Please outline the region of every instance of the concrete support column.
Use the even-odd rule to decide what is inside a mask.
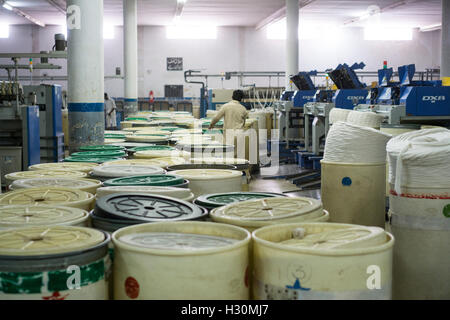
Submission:
[[[103,144],[105,123],[104,114],[104,58],[103,35],[103,0],[67,0],[68,55],[68,92],[69,148],[70,153],[78,150],[82,146]]]
[[[137,0],[123,0],[124,26],[124,74],[125,72],[124,89],[125,94],[124,113],[125,117],[130,114],[138,112],[138,106],[137,102],[138,96],[138,53],[137,43],[138,39],[137,32]]]
[[[287,32],[286,45],[286,90],[291,91],[296,90],[295,85],[290,82],[290,77],[298,73],[299,71],[299,39],[298,35],[299,21],[299,4],[298,0],[286,0],[286,28]]]
[[[441,64],[441,76],[442,78],[446,77],[450,77],[450,0],[442,0],[442,41]]]

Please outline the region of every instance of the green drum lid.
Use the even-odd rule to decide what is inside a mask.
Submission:
[[[124,120],[126,121],[148,121],[148,119],[143,117],[129,117]]]
[[[211,135],[216,134],[223,134],[223,131],[218,129],[208,130],[209,129],[205,129],[201,131],[204,133],[202,134],[207,134]]]
[[[179,176],[173,175],[157,174],[159,175],[150,175],[134,176],[117,178],[108,180],[104,182],[104,186],[165,186],[170,186],[179,185],[184,183],[184,178]]]
[[[65,162],[78,162],[97,163],[103,163],[111,161],[121,160],[124,158],[120,157],[68,157],[63,160]]]
[[[252,192],[232,192],[230,193],[222,193],[202,195],[195,200],[195,203],[201,206],[204,206],[208,208],[213,208],[227,205],[229,204],[243,201],[260,199],[274,197],[287,197],[283,194],[272,193]]]
[[[223,120],[218,121],[215,125],[216,126],[223,126],[223,122],[224,124]],[[205,127],[209,126],[211,122],[212,121],[207,121],[205,122],[204,122],[202,126]]]
[[[129,151],[134,152],[152,150],[170,150],[168,151],[176,150],[176,148],[168,146],[162,145],[154,145],[156,146],[151,146],[137,147],[129,149]]]
[[[70,156],[75,157],[122,157],[126,155],[126,152],[122,150],[101,150],[99,151],[88,151],[72,153]]]
[[[104,138],[107,139],[125,139],[126,137],[125,135],[121,134],[104,134]]]
[[[80,150],[83,151],[109,151],[122,150],[125,148],[120,146],[114,145],[95,145],[93,146],[84,146],[80,147]]]

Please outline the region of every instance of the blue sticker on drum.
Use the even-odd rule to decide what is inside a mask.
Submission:
[[[350,186],[352,183],[352,181],[350,177],[344,177],[342,180],[342,185],[345,186]]]

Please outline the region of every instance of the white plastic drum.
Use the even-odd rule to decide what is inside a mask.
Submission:
[[[328,162],[321,160],[322,198],[324,209],[330,213],[330,222],[344,223],[371,226],[385,227],[385,205],[386,163],[374,164],[349,164]]]
[[[450,288],[448,279],[450,279],[450,258],[448,245],[450,241],[450,197],[434,198],[428,198],[397,196],[390,194],[390,225],[392,232],[396,239],[396,244],[394,248],[394,281],[393,288],[394,299],[409,300],[444,300],[450,298]]]
[[[139,151],[134,154],[133,157],[137,159],[142,159],[165,158],[177,157],[188,159],[190,158],[190,153],[178,150],[147,150],[143,151]]]
[[[0,230],[25,227],[61,225],[72,226],[78,226],[87,227],[88,223],[89,213],[84,210],[76,208],[56,206],[51,206],[19,205],[12,205],[8,206],[0,206]]]
[[[14,191],[6,193],[0,196],[0,205],[53,205],[73,207],[89,211],[93,208],[94,202],[94,196],[90,193],[71,188],[53,187],[48,187],[46,188],[33,188]]]
[[[110,237],[104,233],[93,229],[69,226],[39,226],[37,227],[14,229],[0,231],[0,299],[6,300],[104,300],[108,299],[108,281],[111,266],[107,246],[110,241]]]
[[[326,222],[329,218],[328,212],[324,211],[321,202],[315,199],[302,197],[295,198],[279,197],[269,198],[245,201],[234,203],[214,209],[210,214],[213,221],[218,222],[236,225],[245,228],[250,231],[254,231],[256,229],[267,225],[288,223],[301,222]]]
[[[30,179],[35,178],[54,178],[56,177],[61,178],[71,178],[73,179],[86,178],[88,173],[75,171],[59,170],[37,170],[35,171],[26,171],[11,173],[4,176],[9,185],[16,180]]]
[[[138,136],[140,135],[134,135],[132,136],[126,136],[126,141],[131,142],[166,142],[168,141],[170,137],[168,135],[162,136],[154,135],[156,136],[147,135]]]
[[[61,171],[59,170],[68,171],[75,171],[89,173],[93,168],[98,166],[98,164],[94,163],[87,163],[67,162],[59,162],[55,163],[44,163],[33,165],[28,168],[28,170],[32,171],[39,170],[56,171],[55,170]]]
[[[119,186],[115,187],[104,187],[97,189],[97,198],[99,198],[110,194],[117,193],[144,193],[161,195],[174,198],[180,199],[186,201],[192,201],[194,198],[194,194],[187,188],[168,187],[152,186]]]
[[[206,164],[221,164],[240,165],[247,165],[249,164],[249,160],[245,159],[233,158],[220,158],[208,157],[205,157],[201,158],[191,158],[190,161],[191,163]]]
[[[91,193],[95,194],[97,189],[102,185],[102,181],[91,179],[78,179],[56,178],[35,178],[31,179],[18,180],[14,181],[10,187],[11,190],[16,190],[28,188],[53,187],[57,187],[72,188]]]
[[[114,299],[206,300],[244,300],[249,298],[248,279],[248,248],[250,240],[250,233],[244,229],[233,226],[206,222],[171,222],[167,223],[152,223],[123,228],[112,234],[115,248],[114,273]]]
[[[156,166],[144,165],[114,165],[112,164],[108,165],[100,166],[93,169],[90,176],[109,179],[114,178],[130,176],[147,175],[160,174],[164,174],[166,171],[160,167]]]
[[[110,138],[112,139],[105,139],[104,142],[105,145],[110,144],[124,143],[125,141],[125,139],[114,139]]]
[[[253,293],[256,300],[335,300],[367,300],[392,299],[392,266],[394,238],[381,228],[342,224],[316,223],[297,223],[293,224],[274,225],[261,228],[253,232],[253,258],[254,263],[253,286]]]
[[[113,165],[124,165],[139,166],[146,165],[155,166],[163,168],[173,165],[185,164],[186,160],[183,158],[157,158],[153,159],[139,159],[123,160],[111,161],[103,164],[102,166]]]
[[[232,192],[237,192],[242,190],[242,172],[233,170],[207,169],[189,169],[185,170],[177,170],[170,173],[182,177],[189,180],[189,187],[196,197],[205,194]]]

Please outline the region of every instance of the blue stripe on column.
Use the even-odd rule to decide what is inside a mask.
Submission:
[[[103,112],[104,110],[104,103],[69,103],[68,106],[68,111],[71,112]]]
[[[131,99],[127,98],[123,100],[126,102],[137,102],[137,99]]]

